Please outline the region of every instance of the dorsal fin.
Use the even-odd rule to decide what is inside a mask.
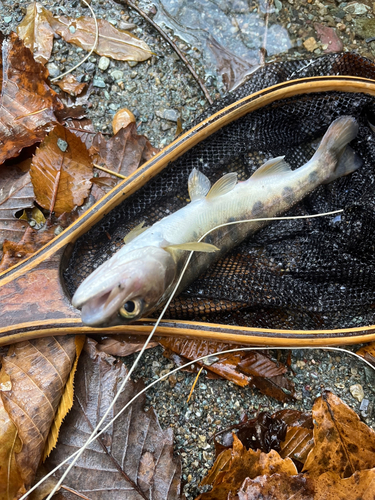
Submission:
[[[263,177],[263,178],[270,175],[276,175],[292,171],[290,165],[284,160],[284,156],[280,156],[269,160],[256,170],[254,174],[251,177],[251,179],[257,179]]]
[[[185,242],[187,243],[177,244],[173,244],[165,246],[164,249],[168,251],[176,250],[201,252],[210,253],[215,252],[219,250],[216,246],[208,243],[202,242]]]
[[[210,200],[223,195],[233,190],[237,183],[237,173],[233,172],[226,174],[217,181],[212,187],[208,193],[206,199]]]
[[[146,230],[149,228],[147,227],[143,227],[145,222],[144,221],[142,222],[131,230],[124,238],[124,239],[125,244],[127,244],[138,236]]]
[[[189,194],[191,201],[199,199],[204,198],[209,191],[211,186],[211,182],[209,180],[205,175],[195,168],[194,168],[189,176],[188,182],[188,186]]]

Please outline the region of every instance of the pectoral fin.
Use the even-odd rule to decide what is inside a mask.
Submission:
[[[211,253],[220,250],[214,245],[202,242],[189,242],[180,244],[173,245],[169,245],[163,248],[168,251],[174,250],[189,251],[204,252]]]
[[[129,232],[124,238],[125,245],[126,244],[127,244],[141,234],[147,229],[149,229],[147,227],[143,227],[144,225],[144,221],[143,221]]]

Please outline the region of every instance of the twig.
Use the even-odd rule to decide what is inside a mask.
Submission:
[[[198,379],[204,367],[202,366],[199,371],[195,379],[190,392],[187,400],[187,404],[189,402],[193,393],[195,387],[198,381]]]
[[[121,174],[115,172],[105,168],[99,165],[94,163],[93,166],[105,172],[122,179],[126,179],[126,177]]]
[[[268,29],[270,8],[273,2],[273,0],[266,0],[266,6],[265,25],[265,29],[263,41],[262,46],[260,49],[260,60],[261,66],[265,66],[265,59],[267,55],[267,48],[266,50],[267,42]]]
[[[115,0],[116,3],[125,4],[133,9],[142,17],[155,28],[164,39],[173,49],[184,63],[191,73],[194,78],[197,82],[204,94],[209,104],[214,103],[206,87],[185,56],[176,45],[173,41],[153,20],[144,12],[130,0]]]
[[[91,500],[90,498],[71,488],[67,486],[63,485],[61,485],[61,488],[64,489],[69,492],[85,500]]]

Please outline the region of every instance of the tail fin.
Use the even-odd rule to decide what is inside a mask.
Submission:
[[[332,174],[327,180],[326,183],[330,182],[340,177],[348,174],[354,171],[360,167],[363,161],[360,158],[347,144],[357,137],[358,129],[358,124],[354,117],[348,116],[343,116],[333,121],[326,132],[313,158],[317,160],[320,155],[325,154],[331,155],[337,165]]]

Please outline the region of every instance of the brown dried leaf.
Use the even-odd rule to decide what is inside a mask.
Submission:
[[[239,352],[216,356],[216,352],[228,350],[237,347],[233,345],[214,342],[203,340],[196,340],[168,337],[165,338],[159,339],[159,343],[165,347],[170,349],[174,352],[190,360],[194,360],[202,356],[207,356],[209,362],[197,361],[198,365],[203,366],[208,370],[213,372],[219,375],[223,378],[227,379],[242,387],[248,385],[251,379],[237,370],[237,365],[244,358],[245,352]]]
[[[94,138],[96,134],[94,128],[90,119],[70,119],[65,122],[65,126],[81,140],[88,150],[91,146]]]
[[[54,226],[44,230],[37,231],[28,226],[21,240],[17,243],[11,241],[5,240],[3,246],[3,255],[0,264],[0,272],[1,272],[17,264],[36,252],[36,251],[55,237]]]
[[[123,108],[116,112],[116,113],[113,118],[112,123],[113,133],[115,134],[122,128],[124,128],[131,123],[135,123],[136,121],[135,117],[131,111],[125,108]]]
[[[5,239],[12,239],[12,241],[19,241],[22,237],[28,225],[27,221],[18,219],[15,215],[20,210],[33,207],[34,197],[34,193],[29,173],[24,173],[14,167],[7,167],[3,166],[0,170],[0,249]]]
[[[94,51],[101,56],[106,56],[118,60],[126,61],[130,60],[139,62],[149,59],[153,53],[145,42],[128,32],[114,27],[111,23],[102,19],[98,19],[99,36],[98,43]],[[49,21],[51,26],[55,33],[59,34],[64,40],[80,47],[89,52],[95,43],[95,21],[90,17],[81,17],[76,19],[65,16],[54,17],[49,12]]]
[[[260,377],[264,377],[268,378],[273,377],[284,374],[288,370],[283,364],[274,362],[267,356],[259,352],[252,351],[247,353],[245,358],[238,364],[238,368],[246,374]]]
[[[10,347],[8,355],[3,358],[2,367],[0,378],[8,377],[11,385],[10,391],[7,387],[0,391],[0,395],[6,411],[16,426],[19,438],[22,444],[20,449],[14,453],[14,459],[21,473],[26,489],[31,486],[44,449],[46,439],[75,357],[75,346],[74,337],[51,337],[18,343]],[[0,449],[7,444],[2,442],[0,445]]]
[[[253,377],[252,381],[252,385],[256,387],[264,394],[270,397],[272,397],[284,403],[288,402],[293,401],[295,397],[294,384],[293,382],[285,377],[280,375],[280,376],[271,377],[267,378],[257,377]]]
[[[116,356],[120,356],[125,357],[141,350],[144,344],[145,340],[141,337],[133,337],[128,335],[122,334],[109,336],[104,336],[100,339],[96,338],[98,341],[97,347],[98,351],[103,352],[110,355]],[[158,342],[152,341],[147,344],[147,349],[152,348],[158,345]]]
[[[314,421],[314,447],[308,456],[303,469],[312,477],[317,477],[326,472],[333,472],[343,478],[349,477],[356,471],[375,467],[375,432],[363,423],[360,420],[356,413],[352,410],[337,397],[328,391],[315,401],[312,412]]]
[[[32,162],[30,173],[37,202],[44,208],[54,212],[58,215],[73,210],[76,206],[80,206],[88,195],[91,186],[92,166],[88,151],[78,137],[61,125],[57,125],[37,150]]]
[[[356,353],[364,358],[368,361],[375,366],[375,342],[367,344],[366,345],[359,349]]]
[[[24,18],[17,28],[17,32],[19,37],[32,52],[36,61],[40,63],[45,64],[50,58],[53,46],[53,38],[54,34],[46,15],[47,12],[41,4],[37,2],[32,2],[27,8],[26,16]]]
[[[331,472],[324,473],[314,481],[315,485],[315,493],[314,500],[374,500],[375,484],[375,469],[356,471],[351,477],[343,479],[338,475]]]
[[[89,151],[93,159],[93,162],[122,175],[127,176],[134,172],[143,162],[149,159],[159,151],[155,148],[153,148],[148,140],[145,136],[136,134],[136,123],[130,123],[126,128],[122,128],[112,137],[108,140],[100,133],[95,136],[92,146]]]
[[[259,476],[253,479],[246,479],[238,492],[238,500],[253,500],[257,499],[268,500],[317,500],[315,493],[313,481],[302,474],[296,475],[291,475],[284,473],[270,475],[265,475]]]
[[[26,492],[22,470],[19,466],[16,460],[16,455],[22,450],[22,443],[18,435],[17,428],[9,416],[5,409],[1,397],[0,399],[0,485],[0,498],[5,500],[9,499],[17,498]],[[4,381],[4,377],[5,373],[0,373],[0,387],[9,380]]]
[[[234,434],[233,450],[226,450],[217,458],[213,466],[201,483],[201,486],[208,485],[212,485],[212,490],[199,496],[199,500],[227,500],[229,493],[236,494],[243,482],[247,478],[256,478],[257,476],[284,473],[291,476],[297,474],[297,470],[290,458],[282,459],[277,452],[273,450],[266,454],[259,451],[247,450]]]
[[[259,68],[259,60],[247,60],[235,54],[220,44],[214,37],[210,36],[207,42],[209,48],[213,54],[216,60],[218,74],[221,75],[225,89],[229,91],[241,85],[247,78],[250,75]]]
[[[62,79],[55,83],[57,84],[63,91],[75,97],[82,93],[83,90],[87,87],[87,83],[82,82],[78,82],[78,80],[71,74],[67,74],[69,75],[65,75]]]
[[[312,429],[303,428],[303,427],[294,426],[292,427],[288,427],[286,435],[284,440],[281,444],[281,448],[279,452],[281,457],[284,458],[289,457],[300,462],[304,464],[306,460],[308,455],[312,449],[314,444],[313,431]]]
[[[173,454],[173,435],[171,429],[164,431],[160,428],[154,409],[143,412],[145,396],[138,398],[129,409],[124,412],[82,455],[63,484],[83,493],[92,500],[107,498],[109,489],[112,498],[120,499],[140,498],[177,500],[180,496],[180,462]],[[59,443],[46,463],[50,467],[54,467],[79,448],[100,420],[114,396],[127,372],[124,364],[112,357],[97,350],[95,341],[89,339],[79,361],[80,376],[75,385],[75,399],[74,404],[61,429]],[[129,381],[116,403],[111,414],[116,414],[142,388],[142,382],[133,383]],[[63,466],[59,471],[60,476],[64,470]],[[143,493],[137,495],[136,491]]]
[[[48,71],[42,64],[35,62],[30,51],[13,32],[8,38],[0,34],[0,42],[3,57],[0,69],[1,80],[0,135],[0,165],[7,159],[18,155],[22,148],[29,146],[41,141],[47,133],[51,123],[57,121],[53,112],[63,107],[56,94],[47,84]]]
[[[90,179],[93,185],[92,188],[91,193],[95,200],[99,200],[101,198],[112,189],[116,186],[120,179],[116,177],[108,177],[102,176],[104,177],[94,177]]]

